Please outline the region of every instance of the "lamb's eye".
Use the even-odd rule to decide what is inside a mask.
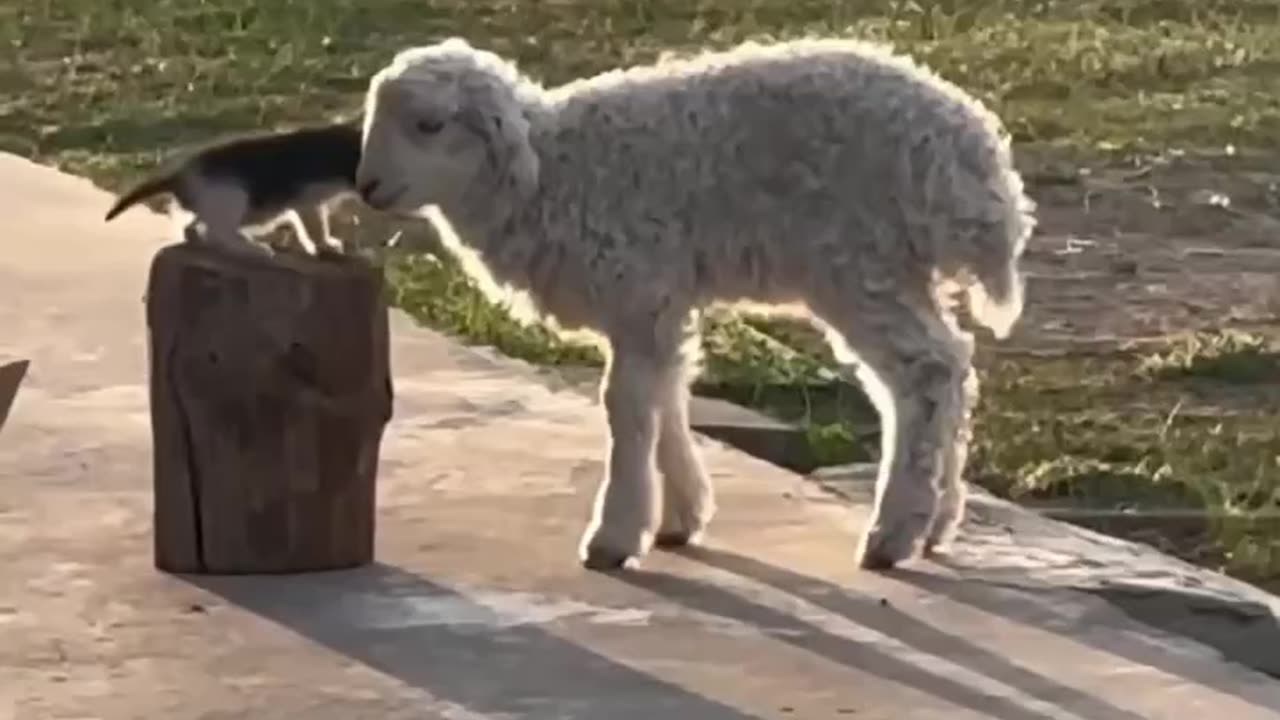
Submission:
[[[437,133],[443,128],[443,122],[439,121],[421,119],[417,121],[416,126],[417,131],[425,135],[429,135]]]

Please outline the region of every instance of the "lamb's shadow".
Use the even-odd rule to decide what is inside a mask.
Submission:
[[[997,654],[925,623],[874,598],[859,597],[838,586],[730,552],[705,548],[688,548],[681,554],[715,568],[767,585],[892,638],[920,652],[942,658],[1048,703],[1093,720],[1142,720],[1142,716],[1031,671]],[[620,576],[626,582],[700,611],[774,630],[777,638],[849,667],[911,687],[958,706],[1001,720],[1042,720],[1048,716],[1004,697],[998,696],[934,672],[880,650],[831,633],[795,617],[754,602],[711,583],[654,571]]]
[[[1102,633],[1069,633],[1071,639],[1137,664],[1152,667],[1167,675],[1235,697],[1266,710],[1275,711],[1278,694],[1274,687],[1266,688],[1265,681],[1252,685],[1231,678],[1224,668],[1223,672],[1206,671],[1203,659],[1171,652],[1164,645],[1139,641],[1128,633],[1106,632]],[[1028,626],[1059,634],[1067,634],[1064,619],[1055,609],[1036,602],[1034,590],[1012,584],[956,578],[901,568],[893,571],[894,579],[928,592]],[[1185,628],[1160,627],[1160,623],[1144,623],[1151,627],[1192,637],[1207,644],[1213,644]],[[1094,592],[1131,616],[1135,615],[1134,609],[1105,592]],[[1257,641],[1264,644],[1275,631],[1257,633]]]
[[[694,718],[701,720],[757,720],[752,716],[626,666],[528,624],[503,627],[474,624],[474,618],[492,617],[492,611],[462,594],[395,567],[377,564],[363,569],[282,577],[206,576],[184,578],[191,583],[365,665],[477,713],[530,719],[615,720],[648,720],[655,717]],[[472,618],[473,624],[456,622],[457,618]]]

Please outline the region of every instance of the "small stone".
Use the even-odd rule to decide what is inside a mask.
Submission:
[[[1201,189],[1191,193],[1189,197],[1190,202],[1196,205],[1213,207],[1226,208],[1230,207],[1231,203],[1230,197],[1223,193],[1218,191],[1207,189]]]
[[[1116,260],[1113,265],[1113,269],[1117,275],[1128,276],[1137,276],[1139,271],[1139,265],[1137,261],[1129,258],[1125,258]]]

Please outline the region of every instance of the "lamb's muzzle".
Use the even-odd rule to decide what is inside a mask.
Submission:
[[[357,189],[361,197],[366,203],[375,204],[374,194],[377,190],[380,184],[378,180],[374,179],[369,179],[358,185]]]
[[[388,210],[395,206],[396,202],[402,197],[408,188],[404,184],[387,191],[380,181],[375,179],[368,181],[357,190],[365,203],[376,210]]]

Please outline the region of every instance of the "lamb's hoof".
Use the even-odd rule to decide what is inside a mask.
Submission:
[[[953,539],[949,538],[945,540],[927,542],[924,547],[923,552],[923,556],[930,559],[939,558],[945,558],[951,555],[954,549],[954,543]]]
[[[924,552],[926,556],[948,554],[959,536],[964,512],[963,506],[952,512],[942,511],[932,521],[924,543]]]
[[[859,564],[861,568],[873,571],[885,571],[894,569],[901,560],[879,551],[867,550],[862,553]]]
[[[702,538],[702,533],[697,531],[678,530],[659,531],[655,537],[654,543],[655,547],[669,550],[700,545]]]
[[[667,549],[681,548],[690,545],[693,539],[692,534],[684,531],[673,531],[671,532],[659,532],[655,537],[654,543],[655,547]]]
[[[861,568],[874,571],[891,570],[903,562],[918,557],[921,553],[923,543],[901,532],[894,534],[873,530],[865,539],[858,555],[858,563]]]
[[[634,566],[637,561],[635,556],[608,549],[597,547],[588,547],[582,559],[582,564],[586,569],[598,572],[614,572]]]

